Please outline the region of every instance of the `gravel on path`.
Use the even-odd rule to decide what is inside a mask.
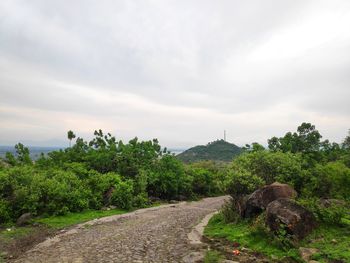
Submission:
[[[95,220],[79,225],[44,242],[39,244],[19,257],[13,262],[32,262],[38,263],[43,262],[47,263],[54,262],[80,263],[91,262],[125,262],[129,263],[136,262],[183,262],[187,255],[193,252],[195,248],[189,244],[188,235],[194,226],[198,224],[205,216],[218,210],[228,197],[215,197],[213,198],[207,198],[194,202],[184,202],[176,204],[138,210],[128,214],[112,216]]]

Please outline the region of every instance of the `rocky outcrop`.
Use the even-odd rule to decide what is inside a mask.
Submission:
[[[316,220],[313,214],[309,211],[292,200],[285,198],[280,198],[268,204],[266,211],[266,224],[274,233],[278,232],[282,229],[286,230],[288,234],[292,235],[292,236],[298,240],[302,239],[310,233],[316,226]]]
[[[246,199],[242,205],[243,209],[241,215],[246,218],[250,218],[255,216],[261,213],[271,202],[280,198],[285,198],[294,199],[297,195],[296,191],[290,186],[286,184],[283,184],[276,182],[265,186],[259,189],[254,192]]]

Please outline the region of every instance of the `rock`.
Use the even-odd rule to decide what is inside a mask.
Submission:
[[[160,202],[162,200],[160,198],[152,196],[150,196],[149,199],[152,203],[156,202]]]
[[[16,223],[17,226],[23,226],[29,223],[32,218],[32,217],[31,213],[26,213],[22,214],[17,220]]]
[[[112,195],[115,189],[115,187],[113,186],[111,187],[106,191],[104,192],[103,197],[103,201],[104,205],[108,206],[110,204]]]
[[[174,204],[179,203],[175,200],[170,200],[169,202],[170,204]]]
[[[328,208],[332,206],[346,206],[346,202],[343,200],[335,199],[331,199],[323,198],[321,199],[320,200],[320,205],[325,208]]]
[[[228,260],[225,260],[221,261],[221,263],[240,263],[237,261]]]
[[[187,199],[187,197],[183,195],[178,195],[176,198],[176,200],[181,201],[186,201]]]
[[[293,188],[286,184],[281,184],[277,182],[265,186],[257,190],[250,195],[245,202],[242,216],[246,218],[250,218],[255,216],[259,214],[264,210],[265,210],[269,203],[276,200],[280,198],[288,198],[292,199],[297,196],[297,192]]]
[[[298,240],[302,239],[310,233],[316,226],[316,219],[312,213],[296,203],[290,199],[282,198],[272,202],[267,206],[266,213],[266,223],[269,228],[274,232],[276,232],[282,228],[283,228],[291,235]]]
[[[331,241],[333,244],[337,244],[338,243],[336,239],[332,239]]]
[[[112,209],[116,209],[117,207],[113,205],[110,205],[109,208]]]
[[[319,252],[319,250],[315,248],[310,248],[300,247],[299,250],[300,255],[304,261],[309,262],[311,259],[312,255],[313,255]]]
[[[193,252],[189,254],[182,258],[182,261],[185,263],[190,263],[203,262],[204,258],[205,257],[203,252]]]

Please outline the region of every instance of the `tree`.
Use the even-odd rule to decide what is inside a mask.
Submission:
[[[297,153],[299,152],[304,153],[310,153],[319,151],[321,144],[320,140],[322,137],[320,133],[316,130],[315,126],[310,123],[303,123],[297,128],[297,132],[289,132],[285,134],[285,136],[280,138],[274,137],[268,140],[268,145],[269,149],[273,151],[277,151]]]
[[[342,144],[342,148],[344,149],[348,149],[349,151],[350,147],[350,130],[349,128],[348,135],[344,140]]]
[[[71,143],[72,139],[74,139],[76,136],[72,130],[69,130],[67,133],[68,138],[70,142],[69,143],[69,147],[71,147]]]

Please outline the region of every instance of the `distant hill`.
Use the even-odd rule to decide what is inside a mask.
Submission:
[[[205,145],[201,145],[193,147],[177,155],[177,158],[184,162],[189,163],[199,161],[209,160],[218,161],[231,161],[235,156],[239,155],[242,151],[242,149],[234,144],[227,142],[223,140],[218,140]]]

